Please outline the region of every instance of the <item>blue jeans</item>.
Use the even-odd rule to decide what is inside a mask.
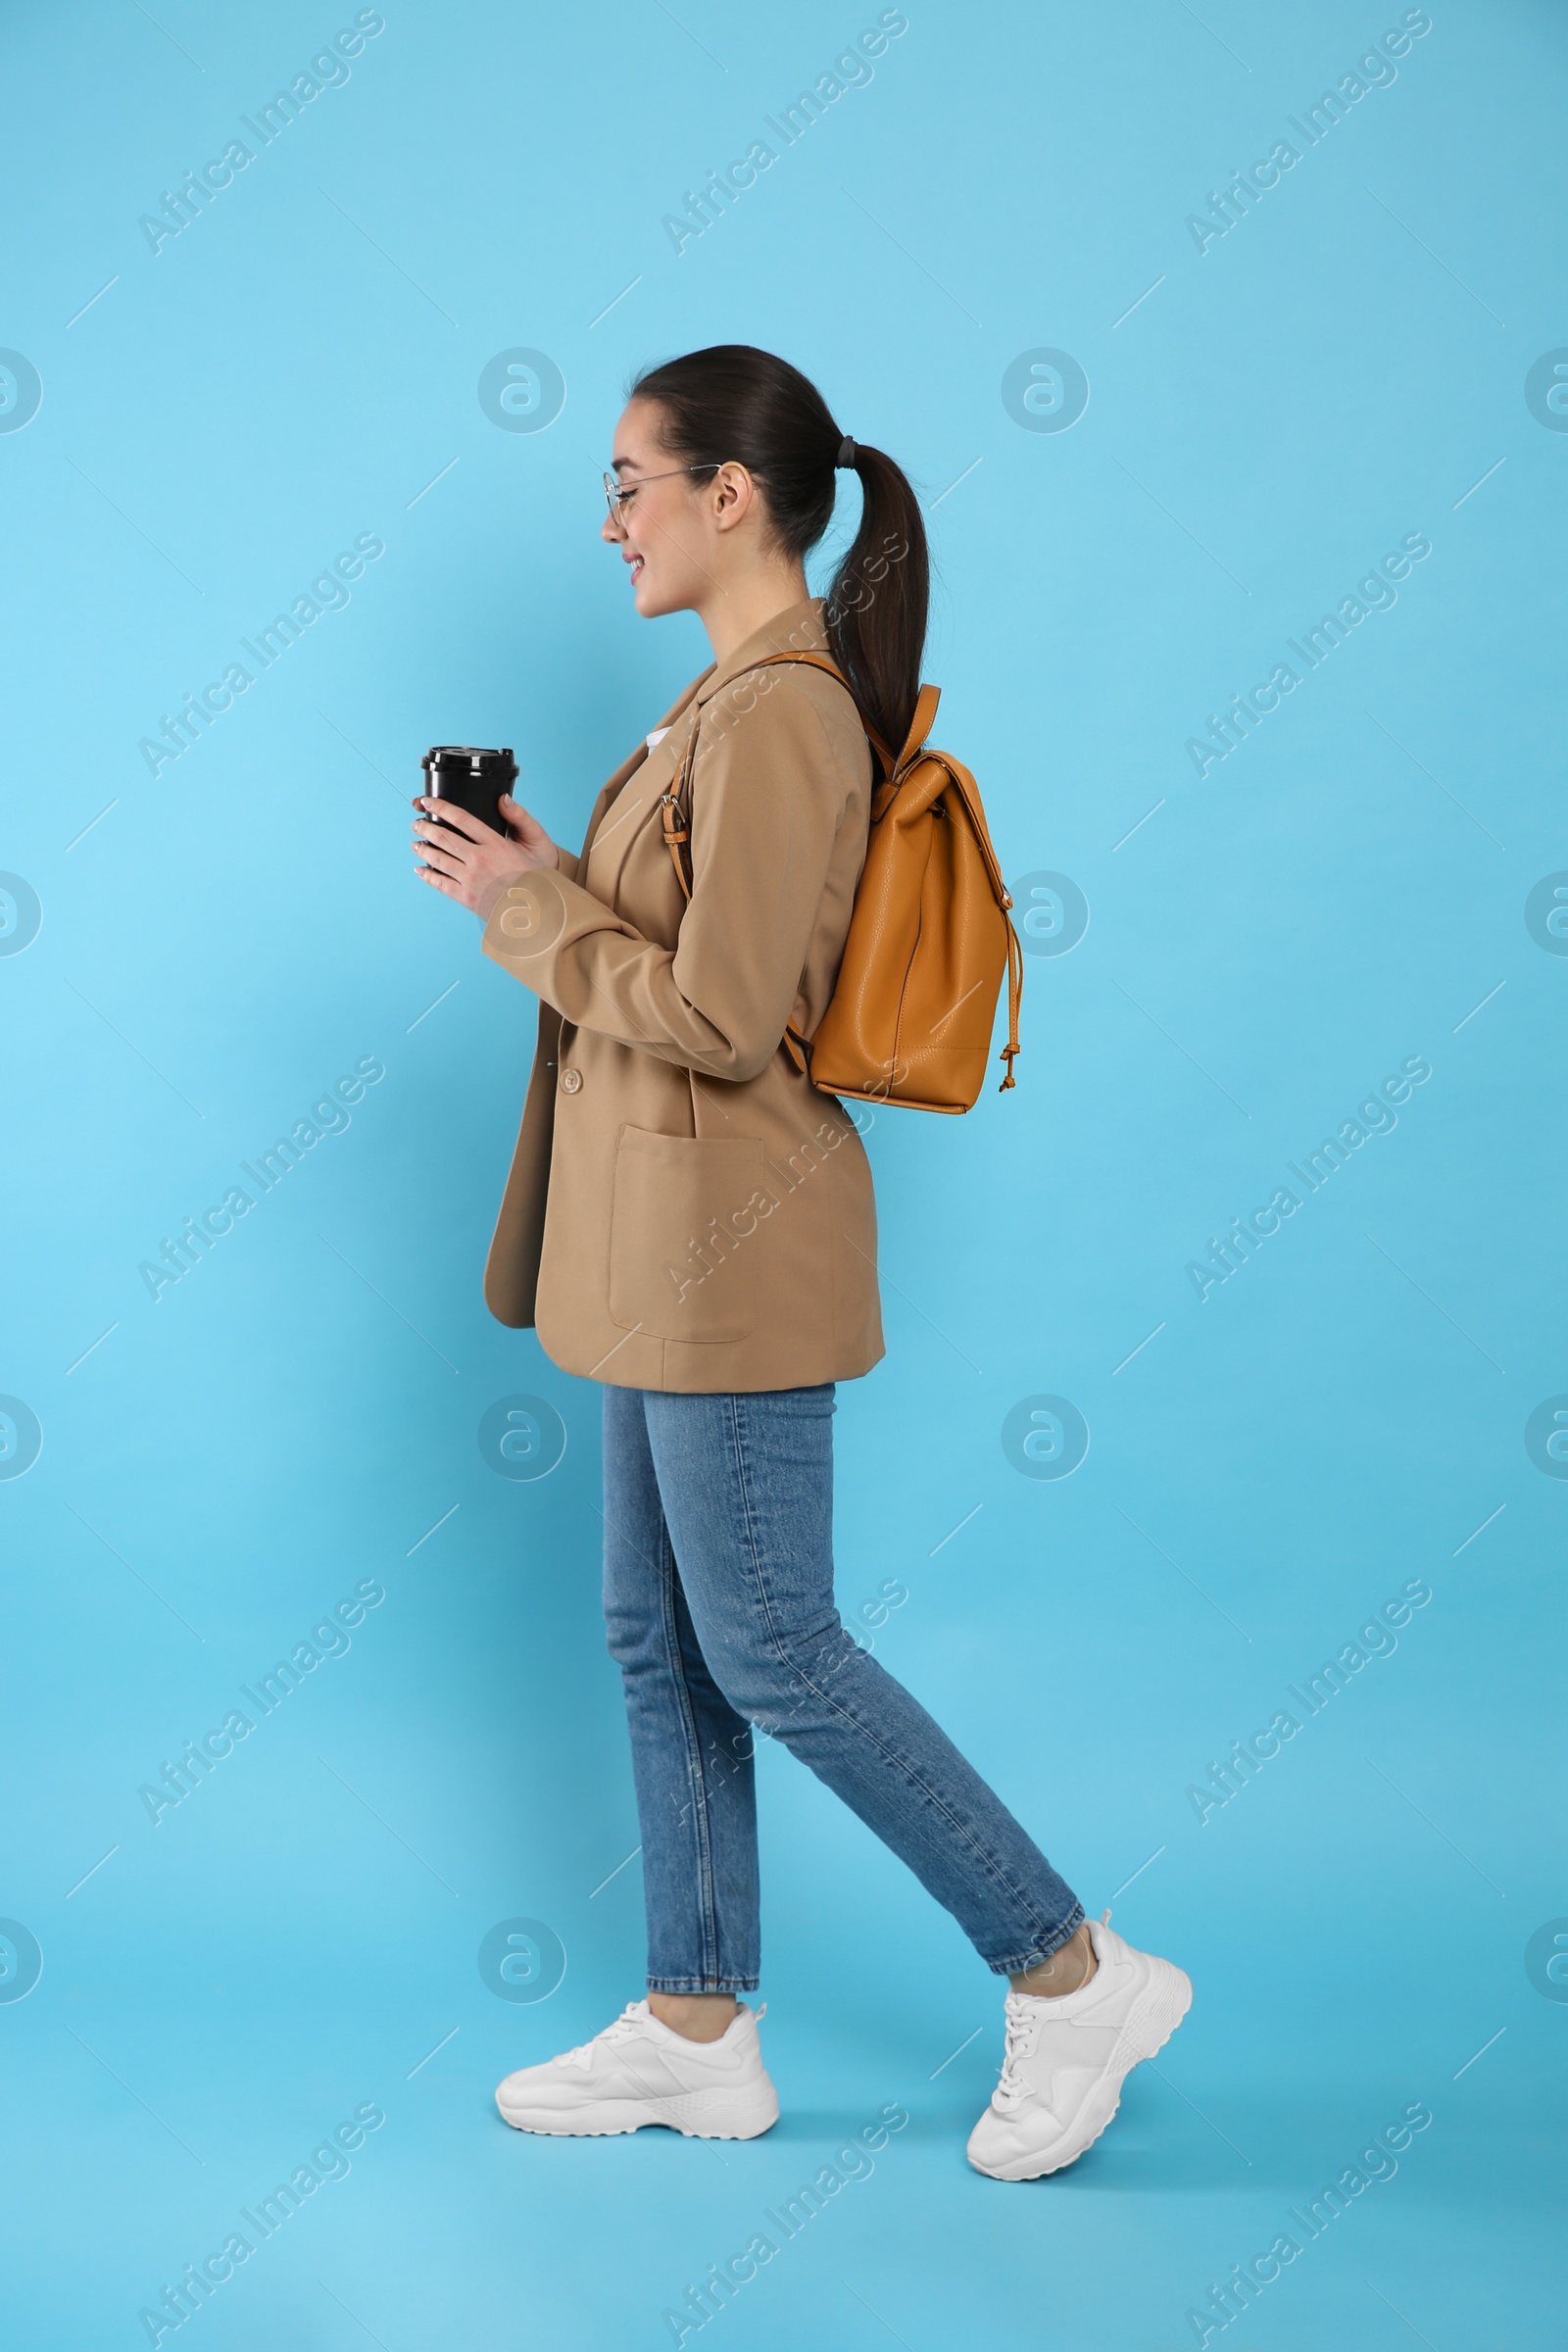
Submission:
[[[832,1385],[775,1392],[693,1395],[604,1389],[605,1604],[611,1653],[621,1667],[642,1836],[651,1991],[744,1992],[759,1985],[760,1936],[753,1732],[762,1730],[810,1767],[918,1877],[999,1975],[1020,1972],[1061,1947],[1084,1918],[1083,1907],[1016,1821],[920,1705],[844,1630],[834,1602],[832,1541]]]

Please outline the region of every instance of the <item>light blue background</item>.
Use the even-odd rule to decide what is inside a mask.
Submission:
[[[677,256],[661,223],[878,12],[624,0],[579,12],[388,0],[384,32],[156,257],[136,224],[355,13],[106,4],[10,15],[3,342],[40,371],[42,408],[0,445],[5,521],[3,864],[39,895],[39,936],[1,965],[8,1223],[0,1383],[40,1418],[42,1456],[1,1492],[8,1836],[0,1907],[42,1944],[42,1981],[1,2013],[18,2341],[101,2351],[362,2101],[387,2123],[202,2313],[207,2348],[668,2343],[661,2314],[889,2100],[911,2124],[712,2324],[732,2345],[1137,2347],[1193,2343],[1185,2314],[1414,2099],[1434,2123],[1219,2342],[1263,2348],[1551,2343],[1564,2007],[1526,1977],[1529,1936],[1566,1911],[1552,1726],[1567,1490],[1526,1454],[1526,1416],[1568,1384],[1561,1327],[1562,1011],[1568,965],[1526,931],[1526,894],[1568,861],[1561,741],[1565,436],[1526,409],[1527,368],[1564,343],[1563,18],[1552,5],[1444,0],[1397,71],[1201,256],[1185,222],[1403,13],[1346,5],[910,6],[908,30],[718,222]],[[1000,2061],[1000,1997],[954,1926],[818,1786],[776,1751],[761,1759],[768,2049],[786,2119],[758,2144],[522,2139],[489,2106],[500,2074],[592,2034],[641,1985],[637,1834],[617,1688],[598,1625],[597,1396],[485,1315],[478,1280],[531,1052],[532,1004],[479,954],[472,919],[411,881],[405,807],[430,741],[514,743],[529,804],[573,844],[596,787],[706,656],[695,620],[640,626],[599,528],[598,475],[634,368],[720,338],[780,349],[817,378],[844,428],[896,454],[927,499],[939,577],[926,671],[946,688],[938,732],[978,773],[1006,871],[1070,875],[1092,914],[1070,955],[1029,958],[1018,1091],[960,1121],[876,1117],[889,1357],[840,1397],[839,1581],[847,1612],[893,1575],[909,1596],[874,1639],[1100,1911],[1193,1973],[1195,2011],[1098,2150],[1058,2180],[1003,2188],[968,2172],[961,2145]],[[1186,1789],[1411,1577],[1433,1601],[1238,1798],[1200,1825]],[[153,1301],[136,1268],[362,1056],[386,1076],[198,1269]],[[1410,1054],[1433,1076],[1237,1276],[1200,1301],[1183,1268]],[[153,1827],[136,1790],[365,1578],[386,1600],[203,1786]],[[1408,532],[1433,555],[1203,782],[1183,746]],[[363,532],[386,555],[156,782],[136,745]],[[548,1399],[569,1440],[548,1479],[503,1481],[475,1444],[481,1414],[516,1391]],[[540,2005],[496,1999],[475,1966],[487,1931],[521,1914],[561,1936],[566,1977]],[[548,431],[498,431],[475,396],[485,363],[517,345],[549,353],[568,390]],[[1001,1449],[1005,1414],[1038,1392],[1071,1399],[1092,1439],[1070,1479],[1022,1478]],[[1005,368],[1036,346],[1070,352],[1092,390],[1071,431],[1022,431],[1000,397]]]

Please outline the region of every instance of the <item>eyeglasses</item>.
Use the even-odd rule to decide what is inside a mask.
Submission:
[[[720,461],[703,465],[692,466],[650,476],[623,485],[608,470],[602,476],[607,505],[612,522],[618,525],[623,523],[631,501],[637,490],[645,483],[672,477],[676,474],[691,474],[719,469]]]

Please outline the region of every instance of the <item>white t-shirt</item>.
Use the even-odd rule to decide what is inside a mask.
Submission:
[[[667,727],[659,729],[648,735],[646,739],[647,747],[651,753],[669,731]]]

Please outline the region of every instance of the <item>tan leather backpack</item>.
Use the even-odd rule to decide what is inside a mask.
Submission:
[[[978,790],[970,772],[945,753],[925,748],[941,689],[923,684],[905,745],[896,758],[872,728],[865,730],[883,770],[872,796],[868,847],[833,997],[809,1040],[788,1029],[783,1043],[815,1088],[832,1095],[948,1113],[967,1111],[980,1093],[1002,978],[1008,979],[1008,1035],[1001,1092],[1013,1088],[1021,991],[1021,953],[1009,915],[1011,905],[991,842]],[[683,895],[691,900],[686,810],[698,735],[695,727],[675,789],[660,796],[663,834]],[[767,656],[752,667],[802,662],[848,683],[832,660],[809,652]]]

